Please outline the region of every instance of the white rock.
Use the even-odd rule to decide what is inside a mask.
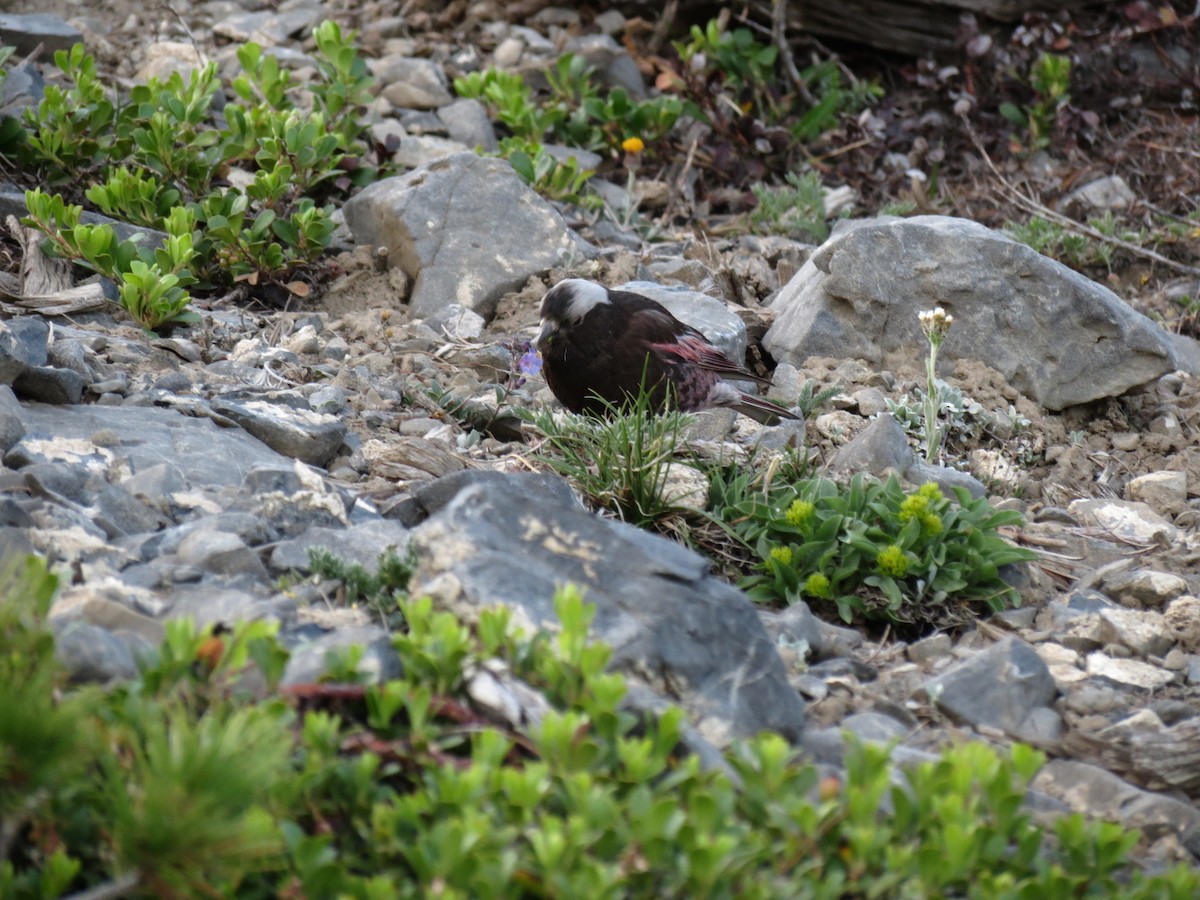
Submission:
[[[1080,499],[1070,503],[1068,509],[1081,523],[1102,529],[1123,540],[1138,544],[1149,545],[1161,543],[1170,544],[1178,538],[1178,530],[1145,503],[1114,500]]]
[[[707,504],[709,488],[709,479],[701,472],[692,466],[680,463],[672,463],[667,467],[661,493],[663,500],[671,504],[699,511],[703,511]]]
[[[1047,665],[1077,666],[1081,655],[1075,650],[1053,642],[1046,642],[1033,645],[1034,649]]]
[[[1185,472],[1173,471],[1156,471],[1131,479],[1126,488],[1126,494],[1130,500],[1143,502],[1162,515],[1174,515],[1186,508],[1187,498],[1187,478]]]
[[[154,77],[164,82],[175,72],[179,73],[186,84],[193,70],[201,68],[209,61],[190,42],[164,41],[152,44],[147,47],[145,61],[135,76],[136,81],[143,83]]]
[[[1136,610],[1120,608],[1101,610],[1098,615],[1101,625],[1101,642],[1106,643],[1117,643],[1144,657],[1162,655],[1170,649],[1172,640],[1165,626],[1162,614],[1151,610]]]
[[[1200,596],[1184,595],[1168,603],[1163,615],[1164,626],[1168,634],[1172,636],[1179,648],[1187,652],[1200,652]]]
[[[1131,659],[1114,659],[1099,651],[1087,655],[1087,673],[1091,676],[1104,677],[1116,682],[1145,689],[1160,688],[1174,680],[1174,674],[1151,664]]]

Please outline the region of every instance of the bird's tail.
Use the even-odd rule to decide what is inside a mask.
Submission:
[[[732,405],[735,410],[765,425],[777,424],[782,419],[796,420],[803,417],[768,400],[742,393],[739,402]]]

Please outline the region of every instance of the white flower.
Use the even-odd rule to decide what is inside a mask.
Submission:
[[[934,309],[920,312],[918,316],[924,333],[931,338],[945,336],[953,322],[953,317],[940,307]]]

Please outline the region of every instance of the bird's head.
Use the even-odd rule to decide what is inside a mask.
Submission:
[[[601,285],[581,279],[562,280],[543,296],[540,309],[541,328],[537,341],[538,348],[544,353],[560,329],[576,326],[598,305],[611,303],[608,290]]]

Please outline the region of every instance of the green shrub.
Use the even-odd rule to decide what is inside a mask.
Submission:
[[[1012,133],[1011,142],[1016,152],[1028,152],[1044,149],[1049,146],[1059,110],[1070,102],[1069,88],[1071,63],[1069,57],[1043,52],[1034,63],[1028,74],[1029,84],[1036,98],[1032,104],[1022,107],[1010,102],[1000,104],[1000,114],[1019,130],[1025,132],[1024,138],[1017,130]]]
[[[683,713],[638,716],[621,707],[625,682],[607,671],[609,649],[587,639],[593,611],[571,587],[556,594],[557,633],[522,634],[506,609],[485,610],[473,630],[423,600],[406,606],[409,631],[395,640],[406,674],[389,683],[304,685],[289,689],[287,702],[255,687],[254,669],[272,686],[285,658],[266,623],[247,623],[219,636],[182,622],[167,623],[167,638],[132,683],[108,690],[65,688],[44,623],[55,581],[37,560],[25,560],[0,573],[0,895],[20,900],[96,892],[94,896],[183,897],[511,898],[516,897],[1097,897],[1184,900],[1200,891],[1200,874],[1183,866],[1150,876],[1126,863],[1138,833],[1072,816],[1057,821],[1054,841],[1030,821],[1021,800],[1043,755],[1020,746],[1007,756],[981,744],[962,745],[908,771],[906,783],[897,783],[886,748],[848,744],[844,778],[821,777],[777,734],[735,743],[721,768],[705,768],[682,748]],[[552,705],[519,732],[490,721],[454,696],[484,657],[500,657],[507,672],[541,691]]]
[[[742,118],[752,118],[767,126],[785,126],[792,142],[810,142],[835,126],[843,115],[855,113],[875,102],[884,93],[878,85],[863,80],[846,86],[836,60],[823,60],[797,72],[800,88],[784,81],[779,71],[777,47],[760,42],[748,28],[724,29],[719,19],[712,19],[703,28],[693,24],[688,40],[673,42],[680,61],[678,85],[687,113],[710,124],[720,134],[747,143]],[[780,147],[761,148],[754,141],[752,150],[759,155],[779,153]]]
[[[66,86],[50,85],[36,111],[27,111],[18,161],[22,171],[74,195],[68,198],[38,190],[30,193],[28,223],[47,234],[50,251],[100,272],[117,283],[123,306],[148,330],[188,322],[189,289],[212,290],[239,283],[306,296],[306,280],[327,249],[333,230],[331,196],[377,177],[380,169],[367,163],[368,149],[359,115],[370,99],[370,78],[351,38],[328,20],[314,29],[318,77],[301,87],[258,44],[246,43],[237,52],[243,71],[229,86],[241,103],[227,103],[218,118],[212,101],[224,88],[215,65],[133,86],[125,102],[97,79],[94,60],[81,45],[54,54]],[[163,260],[155,249],[117,241],[105,226],[81,226],[73,199],[86,199],[107,215],[143,227],[166,230],[173,245]],[[242,189],[223,185],[220,180],[232,165],[248,170],[253,180]],[[296,108],[301,88],[311,99],[309,113]],[[178,231],[187,216],[188,234]]]
[[[455,78],[454,87],[460,97],[483,100],[515,137],[528,144],[537,144],[547,140],[557,140],[572,146],[615,154],[625,139],[636,136],[649,146],[669,132],[683,109],[677,97],[665,96],[639,101],[632,100],[622,88],[614,88],[603,93],[591,82],[593,71],[582,58],[569,53],[563,55],[546,75],[551,89],[548,96],[535,99],[533,90],[519,74],[492,69]]]
[[[780,234],[819,244],[829,236],[829,228],[825,221],[825,198],[820,176],[812,172],[801,175],[790,172],[785,175],[786,186],[772,187],[758,181],[750,186],[758,204],[750,215],[751,224],[756,228],[775,234]]]
[[[998,569],[1006,564],[1034,560],[1037,555],[1008,543],[997,530],[1021,523],[1016,512],[994,510],[985,498],[973,499],[963,488],[955,488],[957,504],[944,496],[932,482],[906,493],[894,476],[884,483],[857,473],[846,486],[821,477],[756,489],[752,474],[716,474],[712,483],[714,516],[730,524],[735,535],[758,556],[758,571],[742,583],[752,598],[769,603],[790,603],[800,599],[834,603],[843,620],[879,618],[899,623],[929,622],[946,613],[944,607],[953,600],[982,601],[997,610],[1019,603],[1018,593],[1001,579]]]

